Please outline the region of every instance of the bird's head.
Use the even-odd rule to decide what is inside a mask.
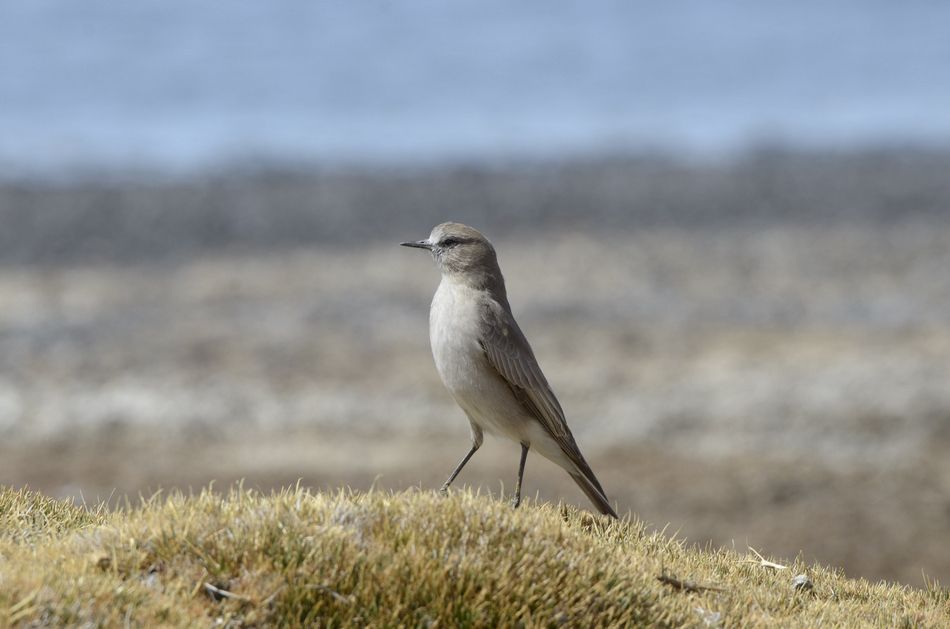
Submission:
[[[478,230],[460,223],[446,222],[434,227],[428,239],[401,243],[401,245],[429,250],[443,274],[459,274],[477,276],[483,275],[500,277],[495,250],[490,242]]]

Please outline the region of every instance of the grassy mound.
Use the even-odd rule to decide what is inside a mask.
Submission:
[[[0,625],[184,625],[407,626],[714,626],[938,626],[950,623],[950,594],[936,585],[925,590],[848,579],[833,570],[796,562],[786,568],[731,551],[694,548],[632,522],[617,523],[566,507],[528,504],[517,511],[492,498],[461,492],[444,499],[431,492],[314,494],[295,488],[271,495],[236,489],[224,496],[208,491],[195,496],[157,496],[132,509],[89,511],[33,493],[0,489]]]

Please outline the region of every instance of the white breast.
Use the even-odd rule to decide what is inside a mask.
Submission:
[[[434,296],[430,311],[430,342],[436,367],[445,385],[453,394],[460,393],[476,384],[480,362],[484,360],[483,353],[478,341],[479,329],[478,294],[470,288],[447,278],[443,278]]]

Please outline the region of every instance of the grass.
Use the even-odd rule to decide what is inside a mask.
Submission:
[[[517,511],[491,497],[459,491],[444,499],[429,491],[316,494],[295,487],[272,495],[236,488],[225,494],[205,491],[197,495],[159,495],[119,510],[86,509],[26,491],[0,489],[0,626],[90,625],[95,626],[396,626],[693,626],[697,627],[818,626],[932,627],[950,625],[950,593],[935,583],[924,589],[845,578],[839,571],[794,561],[786,567],[755,555],[692,546],[635,522],[613,522],[570,507],[528,503]]]

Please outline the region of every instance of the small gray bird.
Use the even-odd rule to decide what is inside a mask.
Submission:
[[[493,246],[480,232],[466,225],[448,222],[435,226],[427,240],[400,243],[404,246],[429,250],[441,272],[441,280],[430,308],[430,342],[436,366],[443,382],[471,422],[472,446],[440,489],[444,493],[482,443],[484,431],[509,438],[521,444],[522,449],[513,505],[520,505],[522,482],[527,454],[532,447],[548,459],[566,470],[601,513],[617,517],[596,477],[581,453],[566,422],[562,408],[547,382],[524,335],[512,315],[503,278]]]

